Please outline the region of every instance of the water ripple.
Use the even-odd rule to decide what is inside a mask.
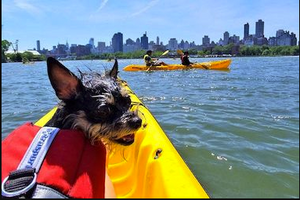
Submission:
[[[155,117],[178,151],[210,196],[215,198],[242,197],[284,197],[295,198],[299,197],[299,57],[256,57],[252,58],[232,58],[231,70],[227,72],[208,70],[160,71],[150,73],[140,72],[129,73],[121,70],[126,64],[141,63],[141,60],[120,60],[120,77],[127,81],[130,87],[145,104]],[[54,106],[58,101],[48,79],[45,62],[37,62],[34,66],[26,67],[19,63],[12,63],[2,64],[2,139],[13,129],[27,121],[35,121]],[[95,61],[63,61],[76,74],[78,68],[84,71],[89,68],[98,71],[110,68],[111,62]],[[166,63],[176,63],[177,61],[165,59]],[[208,61],[207,59],[194,59],[199,62]]]

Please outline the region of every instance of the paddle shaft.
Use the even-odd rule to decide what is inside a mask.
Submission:
[[[158,61],[160,57],[167,54],[169,51],[170,50],[167,50],[161,54],[157,59]],[[149,71],[152,67],[154,65],[151,64],[146,71]]]

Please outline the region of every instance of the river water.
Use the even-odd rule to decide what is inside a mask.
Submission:
[[[126,80],[131,88],[150,110],[170,139],[180,154],[210,197],[216,198],[243,197],[299,197],[299,57],[247,57],[245,58],[232,58],[231,68],[230,72],[207,70],[162,71],[149,72],[124,72],[122,68],[129,64],[143,64],[142,59],[119,60],[119,75],[122,79]],[[58,101],[48,79],[47,73],[46,62],[38,62],[26,66],[21,63],[8,63],[2,64],[2,140],[10,132],[18,126],[28,121],[34,122],[55,106]],[[88,60],[84,61],[64,61],[63,64],[77,74],[77,68],[87,72],[89,68],[100,71],[110,68],[114,63],[100,60]],[[220,58],[198,58],[191,61],[205,62],[215,60]],[[167,63],[179,63],[179,60],[163,59]]]

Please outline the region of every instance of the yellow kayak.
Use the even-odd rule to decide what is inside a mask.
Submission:
[[[196,63],[189,66],[185,66],[180,64],[172,64],[159,66],[151,67],[151,70],[173,70],[192,69],[199,69],[218,70],[229,70],[229,66],[231,62],[231,59],[226,59],[224,60],[212,61],[208,62]],[[147,71],[149,67],[148,67],[145,65],[129,65],[122,69],[125,71]]]
[[[150,112],[139,99],[131,90],[124,80],[123,85],[129,92],[133,105],[132,109],[138,109],[144,124],[136,134],[135,142],[129,146],[117,148],[109,153],[108,172],[114,186],[117,198],[210,198],[207,194],[174,147],[156,120]],[[55,112],[56,108],[54,108],[34,124],[40,126],[44,126],[47,121],[49,121]]]

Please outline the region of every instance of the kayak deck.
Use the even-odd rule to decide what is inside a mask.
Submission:
[[[143,122],[142,128],[135,134],[135,141],[132,145],[124,147],[120,146],[109,152],[108,169],[108,174],[111,179],[115,189],[116,195],[119,198],[185,198],[209,198],[207,194],[193,174],[187,166],[158,123],[150,112],[130,89],[124,81],[123,86],[128,90],[133,104],[133,109],[137,109],[141,115]],[[55,112],[55,108],[37,122],[36,125],[43,126],[52,116]]]
[[[193,69],[199,69],[218,70],[229,70],[229,66],[231,62],[231,59],[226,59],[224,60],[212,61],[208,62],[196,63],[189,66],[185,66],[180,64],[173,64],[157,66],[152,67],[151,70],[174,70]],[[122,69],[125,71],[147,71],[148,69],[148,67],[144,65],[129,65]]]

